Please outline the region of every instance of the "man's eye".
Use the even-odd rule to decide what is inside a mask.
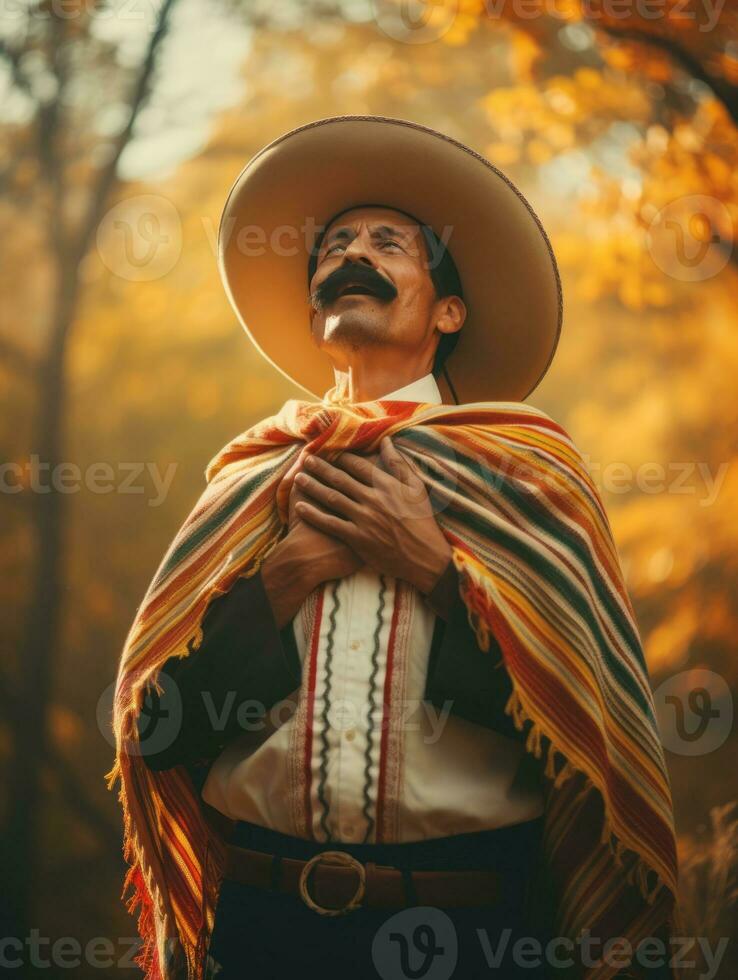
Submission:
[[[387,246],[392,246],[397,248],[401,248],[400,244],[394,240],[386,239],[380,242],[379,245],[382,249]],[[327,247],[325,252],[325,256],[329,255],[337,248],[346,246],[344,242],[336,242]]]

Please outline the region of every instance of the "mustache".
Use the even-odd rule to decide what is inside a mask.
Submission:
[[[315,288],[310,297],[312,303],[319,311],[336,300],[341,289],[349,283],[366,288],[371,294],[382,301],[391,301],[397,296],[397,289],[392,283],[368,266],[355,264],[340,267],[333,272]]]

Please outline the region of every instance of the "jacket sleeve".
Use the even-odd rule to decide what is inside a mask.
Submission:
[[[430,608],[450,610],[447,622],[439,614],[435,622],[424,698],[440,710],[446,707],[453,714],[519,741],[526,737],[526,733],[517,730],[512,719],[504,710],[512,690],[512,684],[503,662],[500,648],[491,635],[489,651],[483,651],[469,622],[467,608],[461,596],[459,574],[452,560],[427,598]]]
[[[301,668],[291,621],[278,629],[261,574],[257,572],[249,578],[239,578],[228,592],[210,602],[202,623],[203,641],[185,657],[171,657],[162,667],[158,679],[164,693],[160,695],[149,685],[138,720],[139,744],[148,768],[158,770],[215,759],[227,742],[244,731],[242,718],[247,717],[249,723],[256,721],[300,686]],[[247,701],[247,715],[241,715],[239,709]]]

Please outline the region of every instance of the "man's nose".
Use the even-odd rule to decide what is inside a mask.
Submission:
[[[364,235],[356,235],[348,244],[345,249],[343,254],[344,260],[359,262],[375,267],[375,262],[372,254],[372,250],[368,240]]]

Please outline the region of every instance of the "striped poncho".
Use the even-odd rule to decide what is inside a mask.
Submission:
[[[594,937],[624,937],[635,947],[644,936],[670,935],[676,916],[676,854],[670,790],[641,643],[606,513],[581,456],[564,429],[543,412],[522,402],[481,402],[455,406],[387,400],[351,403],[333,388],[321,402],[287,401],[279,413],[257,424],[226,446],[209,464],[205,491],[171,544],[137,612],[122,653],[114,700],[115,764],[107,777],[109,789],[118,781],[124,820],[124,856],[129,866],[122,891],[144,940],[137,959],[148,980],[207,977],[207,954],[224,863],[226,826],[209,815],[185,766],[151,772],[140,754],[136,722],[145,689],[171,655],[185,656],[201,638],[200,626],[210,599],[230,588],[238,576],[252,575],[286,528],[289,492],[302,448],[332,459],[343,450],[375,454],[385,433],[422,476],[460,576],[460,590],[481,649],[488,650],[490,633],[500,646],[513,688],[507,708],[519,729],[527,731],[526,748],[545,763],[544,855],[555,897],[556,935],[575,939],[585,929]],[[605,963],[576,972],[589,980],[605,980],[620,971]]]

